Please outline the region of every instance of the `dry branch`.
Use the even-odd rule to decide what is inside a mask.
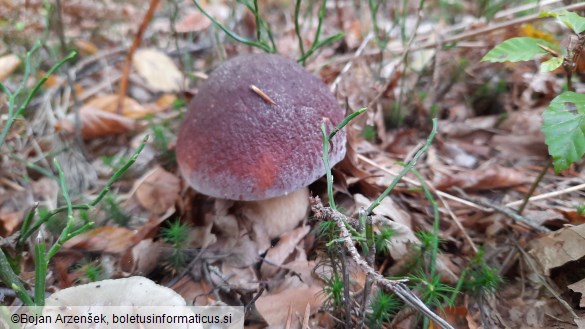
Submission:
[[[311,199],[311,207],[315,217],[320,220],[329,221],[334,221],[340,231],[344,246],[348,253],[359,267],[372,278],[373,282],[381,287],[394,293],[408,305],[412,307],[427,316],[438,324],[442,329],[453,329],[452,326],[426,306],[405,284],[408,280],[406,279],[392,280],[386,278],[367,263],[357,250],[349,232],[346,227],[346,223],[349,221],[347,217],[339,212],[327,207],[323,206],[318,196]]]

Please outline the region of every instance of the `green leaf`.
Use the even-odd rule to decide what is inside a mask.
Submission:
[[[549,153],[552,157],[556,173],[566,169],[573,163],[581,159],[585,153],[585,95],[567,91],[554,98],[543,114],[543,121],[542,130],[545,136],[545,143],[548,145]]]
[[[540,72],[548,72],[553,71],[562,65],[563,61],[563,57],[554,57],[540,64]]]
[[[528,37],[515,37],[507,40],[498,45],[491,50],[483,57],[481,61],[498,62],[513,62],[530,60],[539,55],[544,55],[549,53],[546,50],[539,46],[540,45],[547,47],[554,50],[558,49],[557,46],[547,41],[541,39]]]
[[[573,12],[568,11],[564,10],[563,11],[553,12],[545,12],[540,15],[543,16],[554,17],[560,20],[568,27],[573,30],[576,34],[580,34],[581,32],[585,31],[585,18]]]

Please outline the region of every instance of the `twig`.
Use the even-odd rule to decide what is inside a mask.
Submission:
[[[143,19],[135,36],[132,44],[127,54],[120,83],[119,90],[117,108],[117,113],[119,114],[122,112],[124,100],[126,96],[128,85],[128,80],[132,63],[133,56],[136,50],[139,46],[142,40],[142,37],[148,25],[151,20],[158,5],[159,0],[151,0],[147,11]]]
[[[344,288],[343,292],[344,296],[345,316],[345,328],[348,329],[353,328],[352,323],[350,296],[350,274],[348,269],[348,265],[347,256],[345,253],[341,253],[341,260]]]
[[[256,295],[255,295],[245,307],[245,313],[248,313],[251,308],[252,307],[253,307],[255,302],[259,299],[264,292],[266,287],[265,288],[265,284],[260,284],[260,288]]]
[[[518,222],[521,222],[534,229],[540,232],[550,232],[550,230],[545,227],[537,225],[531,220],[517,213],[515,210],[505,206],[496,205],[480,199],[474,199],[473,202],[492,209],[495,211],[505,215],[510,218]],[[463,190],[459,189],[460,193],[462,193],[466,198],[470,199]]]
[[[546,18],[544,17],[540,17],[538,13],[533,15],[527,16],[503,22],[490,25],[473,30],[464,32],[435,41],[428,41],[418,46],[412,47],[409,51],[417,51],[436,47],[437,45],[455,42],[474,37],[502,29],[509,28],[516,25],[527,23]],[[582,2],[554,9],[553,11],[559,11],[563,10],[572,11],[580,10],[585,8],[585,3]],[[404,50],[404,46],[396,46],[394,47],[390,47],[385,51],[402,53]],[[342,55],[335,61],[336,63],[345,62],[349,60],[353,60],[353,55],[348,55],[344,57]],[[377,48],[376,50],[364,52],[362,56],[375,56],[383,52]],[[414,41],[423,41],[428,39],[428,35],[423,38]]]
[[[441,194],[439,192],[441,191],[436,190],[434,186],[429,182],[427,183],[430,188],[437,196],[444,206],[448,213],[467,241],[471,247],[475,254],[479,251],[479,250],[465,229],[462,224],[457,217],[450,207],[449,204]]]
[[[492,210],[481,206],[471,201],[463,199],[448,193],[438,190],[435,192],[440,196],[445,198],[476,209],[486,212],[491,212]],[[381,166],[373,161],[362,155],[358,153],[358,159],[390,175],[395,176],[399,174],[386,168]],[[410,184],[420,187],[420,183],[407,177],[402,177],[402,180]],[[585,189],[585,185],[584,183],[583,189]]]
[[[546,0],[544,1],[539,1],[532,3],[523,4],[506,10],[503,10],[497,13],[494,17],[495,19],[501,18],[519,13],[523,11],[525,11],[533,9],[540,8],[561,2],[561,0]]]
[[[364,39],[354,54],[353,58],[349,61],[346,64],[333,82],[330,87],[330,92],[335,93],[340,82],[344,74],[352,67],[354,60],[358,58],[362,53],[369,42],[374,36],[374,35],[371,31]]]
[[[350,234],[345,225],[348,220],[346,216],[330,208],[324,207],[318,196],[311,199],[311,208],[316,218],[321,220],[334,221],[340,231],[340,235],[346,250],[347,250],[352,258],[356,263],[366,274],[370,275],[374,282],[384,288],[393,292],[408,305],[416,309],[437,323],[441,328],[448,329],[453,329],[453,327],[430,309],[414,294],[408,289],[404,283],[408,281],[407,279],[393,280],[387,279],[368,264],[360,255],[355,247]]]
[[[525,196],[523,201],[520,207],[518,208],[517,212],[520,216],[521,215],[528,203],[531,197],[534,193],[539,184],[542,180],[547,172],[551,167],[552,165],[552,161],[548,160],[547,164],[541,171],[538,176],[532,184],[529,190]]]
[[[532,197],[528,199],[529,202],[534,201],[547,199],[559,196],[560,195],[569,193],[577,191],[584,190],[585,188],[585,184],[582,184],[575,186],[561,190],[542,194]],[[524,201],[522,200],[518,200],[516,201],[510,202],[505,205],[507,207],[512,207],[520,204]]]

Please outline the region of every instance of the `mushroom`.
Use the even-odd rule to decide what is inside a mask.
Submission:
[[[46,301],[43,315],[50,315],[54,320],[58,315],[89,316],[93,317],[103,315],[110,322],[110,326],[94,324],[95,328],[137,328],[140,326],[131,326],[127,323],[113,324],[113,316],[120,316],[137,314],[144,315],[167,315],[190,316],[194,313],[186,307],[186,302],[183,297],[171,289],[157,284],[144,277],[133,277],[111,280],[105,280],[63,289],[51,295]],[[165,324],[165,328],[177,328],[188,329],[203,328],[198,324],[172,324]],[[72,326],[53,321],[51,325],[43,326],[44,329],[52,329],[73,328]],[[140,328],[160,328],[160,324],[147,324],[141,324]]]
[[[264,206],[284,205],[288,207],[299,207],[279,198],[289,197],[303,201],[303,218],[308,208],[308,194],[306,187],[326,173],[322,159],[323,145],[320,127],[325,120],[329,132],[343,120],[344,112],[324,83],[295,62],[274,54],[241,55],[225,62],[212,73],[189,105],[189,110],[180,128],[176,146],[177,160],[181,173],[191,187],[202,194],[223,199],[255,202],[244,207],[249,212],[270,214],[283,211],[266,210]],[[331,165],[338,163],[345,155],[346,134],[342,131],[333,138],[329,156]],[[289,226],[275,231],[293,229]]]
[[[160,285],[144,277],[135,276],[126,278],[106,280],[75,286],[61,290],[51,295],[46,301],[45,305],[50,306],[83,306],[87,305],[96,306],[185,306],[186,303],[182,296],[171,289]]]

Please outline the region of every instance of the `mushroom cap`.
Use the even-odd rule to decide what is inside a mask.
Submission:
[[[147,316],[194,316],[193,311],[186,306],[186,302],[183,297],[171,289],[157,284],[147,278],[137,276],[133,277],[111,280],[104,280],[63,289],[53,294],[46,300],[43,314],[56,319],[58,315],[63,315],[83,317],[104,316],[108,322],[113,320],[113,315],[124,317],[129,316],[142,315],[143,319]],[[167,322],[163,325],[145,320],[137,320],[146,322],[138,324],[121,320],[114,322],[108,323],[107,328],[118,329],[133,328],[156,329],[163,327],[167,329],[202,329],[201,324],[171,323]],[[71,325],[66,322],[62,323],[57,321],[37,327],[41,329],[99,328],[105,328],[107,325],[95,324],[89,324]]]
[[[46,301],[45,305],[50,306],[184,306],[186,303],[182,296],[177,293],[172,289],[159,285],[147,278],[138,276],[119,279],[104,280],[68,288],[59,291],[51,295]]]
[[[177,160],[181,173],[194,189],[209,196],[234,200],[261,200],[283,195],[308,185],[323,175],[325,170],[322,160],[323,148],[321,125],[325,120],[328,133],[344,119],[344,112],[324,83],[295,62],[275,54],[256,54],[240,56],[225,62],[212,73],[189,105],[189,110],[180,128],[176,148]],[[342,160],[345,155],[346,136],[344,131],[339,131],[332,141],[329,158],[331,166]],[[253,84],[271,99],[266,99],[252,89]]]

